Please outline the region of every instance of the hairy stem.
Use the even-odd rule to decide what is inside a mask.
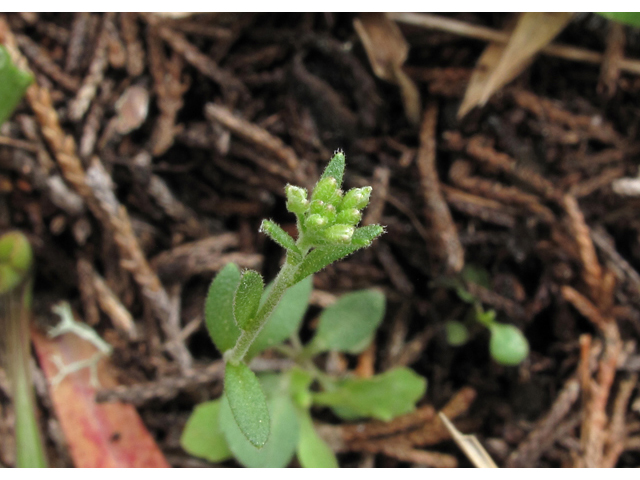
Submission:
[[[284,294],[291,283],[298,268],[298,264],[294,264],[290,263],[290,253],[288,253],[287,258],[276,278],[263,305],[257,312],[255,320],[248,329],[242,331],[233,349],[226,352],[224,356],[226,361],[236,365],[242,361],[251,346],[275,309]]]

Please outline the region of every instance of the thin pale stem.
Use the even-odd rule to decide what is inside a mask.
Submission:
[[[10,376],[16,420],[16,466],[22,468],[47,467],[47,464],[36,415],[36,407],[31,378],[30,361],[30,351],[29,318],[30,314],[29,301],[30,282],[26,281],[17,287],[10,291],[0,295],[0,310],[2,314],[1,321],[5,323],[6,341],[5,347],[7,372]]]

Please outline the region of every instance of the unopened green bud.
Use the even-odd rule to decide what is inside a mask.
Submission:
[[[33,262],[33,253],[28,240],[22,233],[15,231],[4,234],[0,238],[0,293],[3,293],[13,288],[24,279]]]
[[[307,228],[315,230],[326,227],[328,226],[328,222],[327,218],[319,214],[313,214],[306,218],[305,225]]]
[[[314,200],[310,202],[309,211],[310,214],[317,214],[321,215],[327,219],[328,225],[334,224],[337,216],[336,209],[333,205],[324,202],[320,200]]]
[[[339,188],[337,182],[335,178],[330,176],[321,179],[317,184],[313,191],[312,196],[312,200],[319,200],[329,204],[334,202],[336,198],[339,198],[338,193]]]
[[[307,190],[290,184],[285,187],[286,198],[287,196],[287,202],[286,206],[287,210],[293,213],[302,214],[307,210],[309,203],[307,199]]]
[[[336,223],[340,224],[357,225],[361,219],[362,213],[358,209],[353,208],[341,210],[338,214],[336,219]]]
[[[322,232],[322,236],[328,241],[334,243],[349,243],[356,229],[350,225],[338,224],[327,228]]]
[[[340,206],[340,210],[342,210],[354,208],[360,210],[364,208],[368,205],[370,197],[372,191],[372,187],[369,186],[361,188],[354,188],[348,191],[345,195]]]

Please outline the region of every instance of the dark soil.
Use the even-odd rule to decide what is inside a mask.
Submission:
[[[121,241],[97,193],[105,184],[79,192],[26,100],[0,134],[25,144],[0,144],[0,230],[18,228],[30,237],[37,257],[36,316],[47,323],[51,304],[63,298],[117,350],[111,359],[124,386],[156,381],[168,385],[182,374],[177,353],[160,349],[169,336],[158,323],[157,306],[140,285],[140,263],[126,267],[126,242],[136,241],[170,297],[179,299],[183,346],[198,371],[220,358],[201,323],[205,291],[216,271],[228,261],[259,269],[269,281],[276,274],[283,251],[257,232],[262,218],[271,218],[295,234],[294,218],[285,210],[283,188],[289,182],[311,187],[336,148],[347,154],[346,187],[374,185],[374,200],[365,221],[387,225],[387,232],[373,246],[315,275],[315,289],[336,295],[373,286],[384,289],[389,307],[374,348],[376,372],[404,363],[429,380],[428,392],[420,404],[441,408],[465,386],[475,390],[475,399],[456,423],[462,431],[476,434],[499,466],[573,466],[595,450],[618,466],[638,466],[638,403],[618,397],[621,383],[637,380],[640,300],[639,198],[613,192],[612,181],[637,175],[640,78],[622,71],[608,96],[598,87],[602,66],[541,55],[514,81],[460,121],[455,117],[473,68],[487,43],[438,31],[398,24],[411,48],[404,69],[420,90],[421,113],[434,112],[437,178],[426,185],[441,192],[440,205],[426,205],[425,173],[420,166],[420,126],[408,122],[398,86],[376,78],[354,27],[354,14],[279,14],[199,15],[177,20],[149,16],[82,14],[31,15],[5,14],[5,18],[42,87],[48,88],[64,133],[76,139],[84,172],[100,163],[113,183],[107,187],[127,210],[135,235]],[[492,284],[472,291],[487,309],[496,309],[500,321],[521,327],[530,343],[531,355],[518,367],[501,367],[489,357],[487,330],[477,327],[466,345],[453,348],[446,343],[444,322],[464,319],[470,309],[452,290],[437,286],[441,278],[458,278],[450,258],[452,240],[463,247],[465,264],[487,270]],[[221,394],[220,378],[194,381],[136,401],[143,420],[174,467],[208,465],[183,453],[178,438],[193,405]],[[573,20],[556,41],[604,53],[610,24],[595,15],[582,15]],[[142,337],[131,341],[97,305],[91,270],[99,273],[134,318]],[[338,455],[342,466],[408,466],[414,461],[358,451]],[[505,15],[456,14],[451,17],[500,30]],[[471,465],[453,442],[446,440],[424,448],[456,457],[461,467]],[[627,28],[625,57],[640,58],[640,36]],[[443,205],[452,212],[454,239],[444,235],[437,207]],[[94,93],[80,92],[94,68],[103,74]],[[328,411],[317,410],[318,421],[340,424]],[[64,177],[66,187],[56,190],[48,183],[53,176]],[[576,379],[584,393],[562,397]],[[306,324],[309,329],[322,301],[318,295]],[[598,447],[588,429],[611,437]],[[90,101],[86,112],[74,113],[83,94]],[[593,424],[595,410],[606,414],[605,423]],[[616,418],[628,427],[621,432],[607,422]],[[129,104],[121,108],[117,102],[126,91]],[[179,251],[181,244],[210,241]],[[604,393],[604,411],[594,406]],[[622,340],[610,352],[618,331]],[[348,369],[360,360],[347,357]],[[105,68],[95,65],[102,54]],[[615,373],[611,384],[602,377]]]

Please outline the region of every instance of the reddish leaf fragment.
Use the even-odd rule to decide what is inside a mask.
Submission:
[[[69,446],[71,456],[76,467],[83,468],[129,468],[134,467],[157,468],[170,466],[133,406],[119,402],[99,404],[95,402],[96,391],[90,384],[90,375],[88,369],[83,369],[66,377],[60,384],[50,390],[53,405]],[[38,359],[47,379],[51,380],[59,371],[52,359],[57,355],[66,364],[89,358],[97,352],[96,348],[88,342],[72,334],[66,334],[51,340],[33,328],[32,337]],[[98,376],[101,387],[113,388],[117,383],[106,367],[106,360],[101,360],[98,366]]]

